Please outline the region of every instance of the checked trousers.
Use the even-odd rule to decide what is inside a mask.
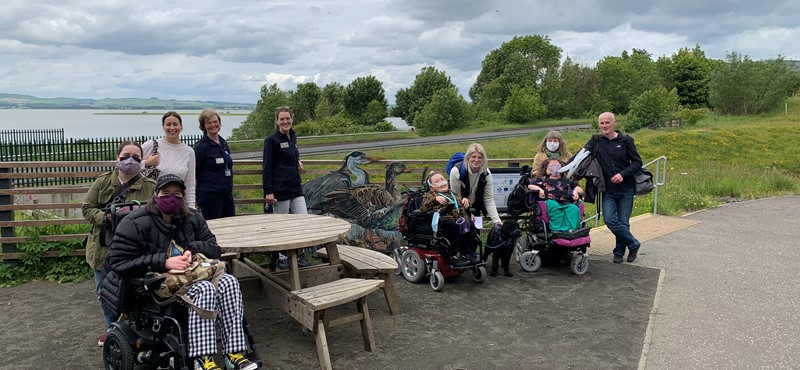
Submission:
[[[189,357],[195,357],[206,355],[212,355],[217,353],[216,324],[219,323],[224,353],[233,353],[245,351],[248,347],[242,324],[243,316],[243,306],[241,292],[238,281],[234,276],[226,273],[220,276],[218,287],[214,287],[210,281],[195,282],[187,294],[194,302],[200,308],[217,312],[217,319],[203,319],[193,309],[189,308],[188,320],[189,320],[188,340]]]

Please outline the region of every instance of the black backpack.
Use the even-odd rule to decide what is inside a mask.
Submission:
[[[507,199],[507,213],[513,216],[518,216],[529,211],[526,198],[527,188],[530,182],[530,176],[528,172],[529,168],[528,166],[523,166],[520,178]]]

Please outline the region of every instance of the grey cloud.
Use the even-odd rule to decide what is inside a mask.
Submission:
[[[465,21],[473,19],[492,9],[492,1],[433,0],[393,0],[389,5],[389,10],[400,12],[407,14],[412,18],[428,22],[437,23],[453,21]]]

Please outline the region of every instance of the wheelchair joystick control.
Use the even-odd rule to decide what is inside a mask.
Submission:
[[[137,353],[137,357],[136,362],[139,363],[150,363],[152,358],[153,352],[152,350],[148,350]]]

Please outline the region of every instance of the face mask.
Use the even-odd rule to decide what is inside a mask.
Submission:
[[[441,181],[431,184],[435,187],[442,187],[448,184],[447,181]]]
[[[183,203],[183,199],[174,195],[169,195],[167,196],[162,196],[156,197],[156,203],[158,207],[163,213],[171,215],[175,215],[179,213],[182,207]]]
[[[122,173],[128,175],[134,175],[142,170],[142,165],[139,161],[138,163],[133,157],[129,157],[116,163],[116,168]]]
[[[548,151],[553,152],[557,151],[559,147],[559,142],[546,142],[546,147]]]

